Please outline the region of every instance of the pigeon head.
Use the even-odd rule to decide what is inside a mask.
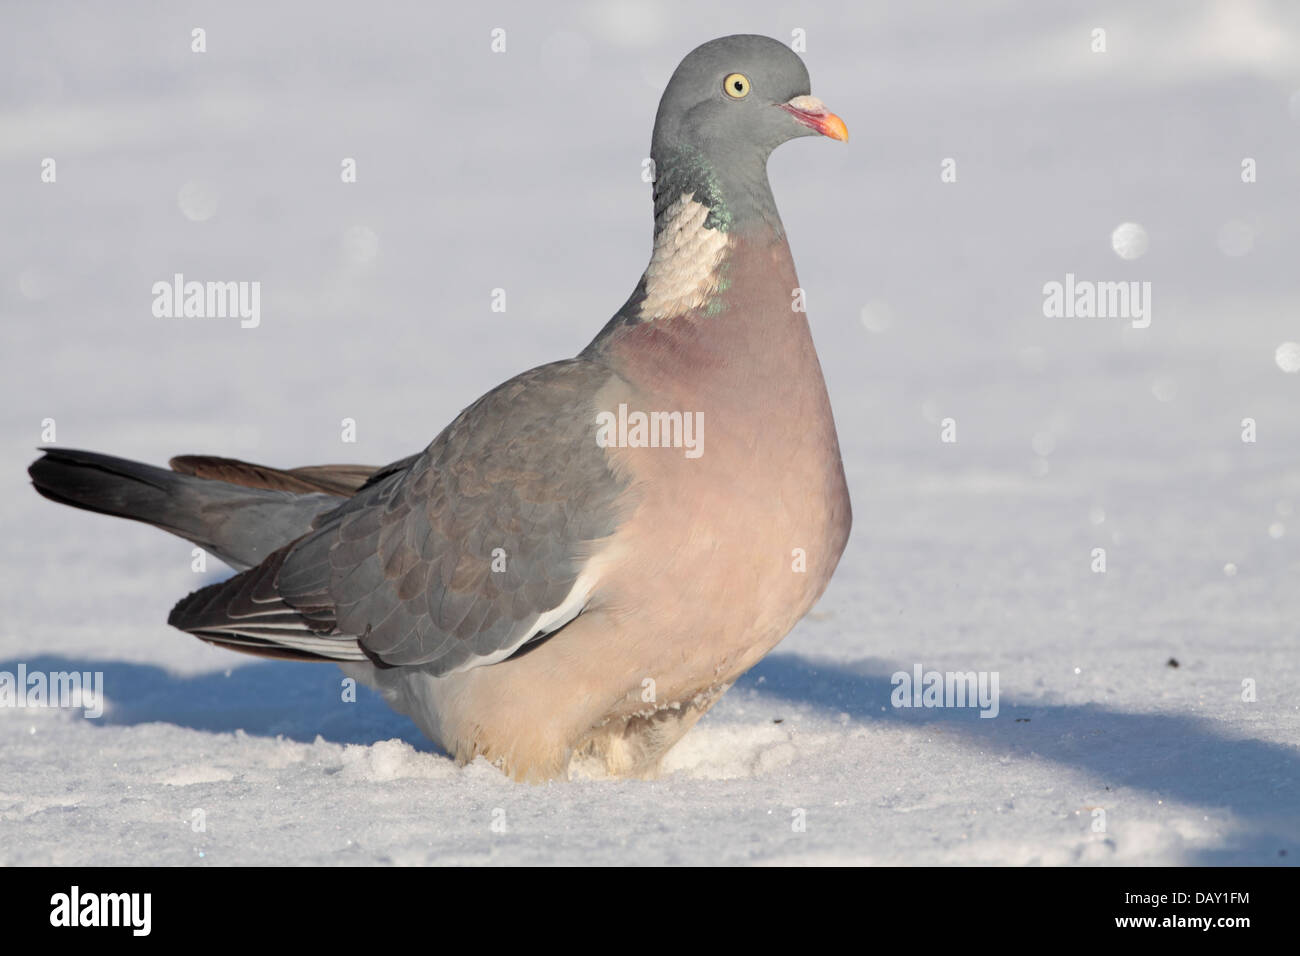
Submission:
[[[710,226],[726,230],[755,217],[770,220],[776,218],[766,181],[766,160],[774,148],[793,138],[820,134],[843,142],[849,137],[844,122],[810,94],[810,78],[802,60],[784,44],[762,35],[735,35],[709,41],[689,53],[675,71],[661,99],[655,123],[651,154],[656,166],[656,197],[671,202],[684,190],[711,207]]]
[[[795,137],[819,134],[843,141],[849,137],[844,122],[810,94],[810,76],[800,57],[779,41],[759,35],[736,35],[709,41],[688,54],[674,73],[661,99],[655,126],[655,143],[667,146],[675,143],[692,146],[721,158],[749,148],[765,155],[777,146]]]

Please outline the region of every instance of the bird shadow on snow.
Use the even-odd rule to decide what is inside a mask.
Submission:
[[[191,676],[176,675],[150,664],[107,660],[79,660],[52,655],[22,659],[29,673],[66,671],[103,672],[103,692],[107,702],[103,716],[87,723],[103,726],[131,726],[149,723],[164,723],[206,732],[229,733],[239,730],[253,736],[278,737],[309,743],[318,737],[340,744],[368,744],[397,737],[423,752],[442,753],[407,718],[391,710],[378,694],[358,684],[354,702],[344,701],[344,676],[335,665],[269,660]],[[20,660],[0,661],[0,670],[15,673]]]
[[[1300,748],[1230,735],[1208,721],[1184,714],[1123,712],[1095,704],[1071,705],[1016,702],[1003,692],[997,718],[981,718],[976,709],[891,707],[893,665],[872,659],[846,664],[818,661],[796,655],[778,654],[765,658],[735,685],[797,705],[806,705],[878,726],[914,724],[976,748],[990,759],[990,773],[1015,773],[1014,764],[1004,767],[995,762],[1004,757],[1049,761],[1087,773],[1096,780],[1093,792],[1081,794],[1104,806],[1104,791],[1133,786],[1149,792],[1153,801],[1163,799],[1230,811],[1240,828],[1228,834],[1222,847],[1196,852],[1189,862],[1202,865],[1250,862],[1293,865],[1300,863]]]
[[[1230,811],[1240,827],[1229,834],[1223,847],[1199,851],[1190,862],[1207,865],[1229,862],[1300,863],[1300,749],[1225,734],[1207,721],[1187,715],[1128,713],[1095,705],[1019,704],[1003,694],[998,718],[980,718],[976,709],[891,707],[893,666],[875,659],[839,665],[787,653],[768,656],[737,682],[737,689],[879,726],[915,724],[962,742],[988,756],[991,773],[1014,773],[1014,767],[992,763],[1002,757],[1046,760],[1087,773],[1096,779],[1094,791],[1130,787],[1146,790],[1152,797]],[[143,663],[44,656],[0,662],[0,670],[15,673],[20,662],[30,671],[101,671],[108,706],[96,726],[131,726],[157,722],[218,734],[241,730],[250,735],[312,742],[318,737],[339,744],[368,744],[397,737],[423,753],[443,753],[406,718],[392,711],[375,692],[358,685],[355,702],[343,701],[343,675],[333,665],[267,661],[186,677]]]

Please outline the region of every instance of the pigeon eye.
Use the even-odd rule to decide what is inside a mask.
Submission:
[[[726,77],[723,84],[724,90],[730,97],[737,99],[745,97],[748,93],[750,89],[750,81],[744,74],[738,73],[732,73]]]

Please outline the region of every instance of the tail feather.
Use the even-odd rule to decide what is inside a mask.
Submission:
[[[186,529],[173,523],[169,508],[176,475],[166,470],[145,464],[87,451],[44,448],[44,455],[29,467],[28,472],[36,491],[50,500],[89,511],[145,522],[183,536]]]
[[[252,488],[288,491],[299,493],[320,492],[343,496],[351,496],[379,469],[375,466],[361,465],[327,465],[282,469],[216,456],[185,455],[171,458],[169,465],[174,472],[217,480]]]
[[[272,552],[308,532],[317,517],[337,507],[344,499],[338,495],[252,488],[185,474],[129,460],[86,451],[45,448],[44,455],[27,469],[37,491],[47,498],[77,508],[151,524],[201,546],[237,569],[252,568]]]

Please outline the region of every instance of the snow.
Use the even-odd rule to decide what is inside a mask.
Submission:
[[[1024,1],[983,5],[749,5],[740,19],[679,4],[469,8],[276,6],[32,5],[7,11],[0,55],[11,75],[0,95],[0,344],[4,357],[0,483],[0,669],[103,671],[106,705],[98,721],[69,709],[0,707],[0,864],[532,864],[536,863],[1293,864],[1300,860],[1300,377],[1286,374],[1279,346],[1299,339],[1300,153],[1300,10],[1280,3],[1099,3],[1077,13]],[[422,446],[462,406],[514,372],[577,351],[626,297],[649,252],[650,208],[640,171],[659,90],[681,54],[708,37],[750,30],[785,38],[805,28],[815,93],[848,122],[851,144],[803,140],[779,149],[770,163],[836,413],[855,510],[854,537],[825,599],[670,754],[659,780],[516,786],[481,761],[459,769],[364,688],[348,703],[338,669],[246,658],[184,637],[163,623],[174,600],[223,573],[191,571],[190,545],[149,528],[54,506],[32,493],[23,472],[52,417],[58,442],[160,463],[178,452],[222,453],[277,464],[393,460]],[[179,272],[198,279],[262,282],[262,324],[152,317],[150,286]],[[1152,282],[1152,321],[1043,317],[1043,285],[1070,274],[1096,282]],[[1001,711],[891,707],[891,674],[924,670],[998,673]],[[1120,223],[1141,223],[1146,254],[1121,260],[1110,239]],[[189,52],[192,27],[207,29],[208,53]],[[358,183],[339,182],[342,158],[357,158]],[[489,30],[507,29],[507,53],[491,54]],[[57,184],[38,181],[45,156],[57,159]],[[357,445],[340,443],[342,419],[357,420]],[[1258,183],[1241,182],[1242,158],[1257,160]],[[1096,26],[1107,29],[1107,53],[1088,48]],[[945,157],[956,158],[957,182],[939,181]],[[490,310],[494,288],[507,289],[507,312]]]

